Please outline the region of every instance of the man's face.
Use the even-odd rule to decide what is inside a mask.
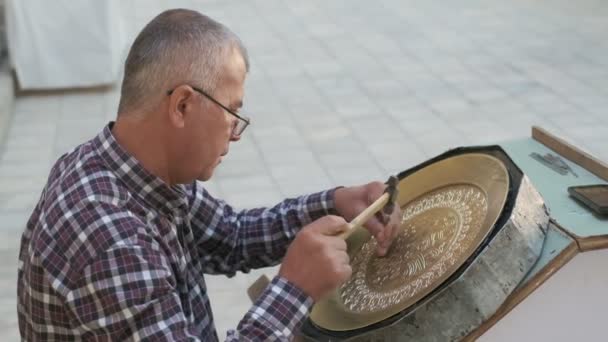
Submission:
[[[215,169],[229,150],[229,144],[233,141],[238,141],[238,137],[232,137],[232,131],[238,119],[200,93],[193,92],[188,114],[184,116],[184,126],[178,134],[180,160],[183,181],[194,179],[205,181],[211,177]],[[244,61],[240,54],[235,51],[230,58],[226,60],[221,78],[215,91],[208,94],[220,103],[234,112],[238,112],[242,106],[244,91],[244,83],[246,75],[246,69]]]

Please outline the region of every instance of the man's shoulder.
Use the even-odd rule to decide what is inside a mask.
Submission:
[[[140,244],[144,240],[148,242],[154,238],[146,235],[149,231],[141,217],[135,214],[123,203],[122,194],[117,189],[109,190],[101,186],[92,185],[83,194],[74,194],[70,192],[59,193],[37,218],[29,223],[27,228],[30,232],[29,247],[30,255],[39,258],[41,265],[49,274],[53,278],[59,279],[67,285],[81,277],[86,267],[109,251],[118,247],[133,246]]]
[[[56,204],[62,204],[62,209],[70,208],[83,203],[92,202],[106,203],[119,207],[123,207],[130,196],[128,190],[113,171],[108,167],[92,147],[90,143],[85,143],[60,157],[52,168],[41,200],[47,207]]]
[[[103,250],[120,239],[136,234],[142,225],[140,218],[132,212],[130,205],[132,198],[128,190],[112,171],[104,165],[103,161],[86,143],[59,158],[53,167],[47,183],[35,212],[28,223],[28,229],[36,236],[32,239],[36,245],[35,249],[40,252],[45,249],[54,248],[70,252],[78,250],[89,251]]]

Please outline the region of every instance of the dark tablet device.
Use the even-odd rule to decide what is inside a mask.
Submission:
[[[574,186],[567,188],[570,195],[591,209],[595,212],[601,215],[608,215],[608,184],[601,184],[597,185]]]

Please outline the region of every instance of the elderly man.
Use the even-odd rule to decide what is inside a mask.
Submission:
[[[292,337],[315,301],[344,282],[351,274],[345,242],[334,236],[345,229],[345,223],[381,195],[385,185],[376,181],[360,187],[339,188],[283,201],[272,208],[261,208],[237,212],[226,203],[211,196],[199,181],[208,180],[229,149],[230,142],[236,142],[251,121],[239,111],[243,103],[244,83],[249,66],[247,54],[239,39],[224,26],[201,14],[187,10],[172,10],[160,14],[145,27],[135,40],[126,61],[117,120],[106,127],[94,138],[61,157],[53,167],[46,185],[23,234],[19,258],[18,305],[20,331],[25,340],[218,340],[204,280],[204,273],[233,275],[237,272],[283,263],[278,274],[236,327],[228,332],[227,340],[284,340]],[[366,224],[378,241],[380,254],[385,253],[396,230],[396,212],[388,218],[374,218]]]

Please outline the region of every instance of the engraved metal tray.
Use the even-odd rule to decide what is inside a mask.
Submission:
[[[310,317],[315,324],[325,329],[340,331],[360,328],[379,322],[400,312],[423,298],[445,281],[451,274],[461,267],[487,236],[500,214],[505,202],[509,188],[509,178],[507,170],[500,160],[488,154],[471,153],[451,157],[430,165],[402,179],[399,184],[399,196],[398,201],[403,213],[400,232],[387,256],[382,258],[376,256],[376,241],[363,229],[356,232],[347,240],[354,274],[342,287],[331,296],[317,303],[314,307]]]

